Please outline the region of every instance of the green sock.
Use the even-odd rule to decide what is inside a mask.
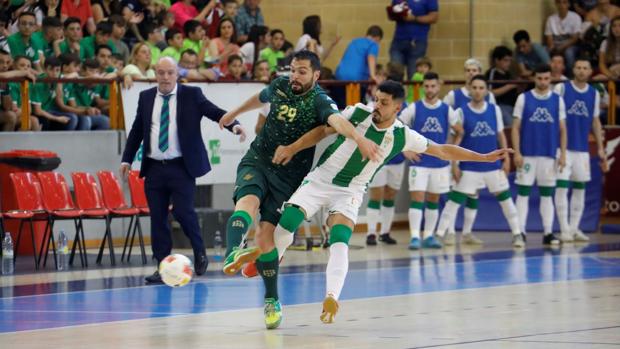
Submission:
[[[227,248],[225,256],[228,256],[231,252],[234,247],[238,247],[242,240],[244,235],[248,230],[251,225],[252,221],[251,216],[247,212],[243,211],[235,211],[228,220],[226,228],[226,244]]]
[[[259,273],[263,279],[265,287],[265,298],[273,298],[278,301],[278,296],[277,277],[279,266],[278,252],[275,247],[272,251],[261,255],[256,262],[256,266]]]

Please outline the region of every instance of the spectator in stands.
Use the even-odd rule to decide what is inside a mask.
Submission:
[[[8,38],[10,34],[8,27],[11,20],[10,17],[11,16],[6,13],[0,13],[0,50],[4,50],[6,52],[10,54],[10,48],[8,42]]]
[[[338,43],[342,37],[337,36],[333,42],[325,49],[321,43],[320,37],[322,30],[321,18],[317,15],[312,15],[304,18],[302,25],[303,29],[303,35],[298,40],[293,51],[297,52],[306,49],[311,51],[318,55],[321,61],[325,61],[328,57],[333,49]]]
[[[60,11],[59,7],[60,3],[60,0],[39,0],[33,7],[31,11],[35,13],[36,20],[38,25],[41,26],[45,17],[54,17],[60,19]]]
[[[239,54],[243,60],[246,72],[251,71],[253,66],[254,62],[258,60],[260,51],[268,47],[271,40],[271,37],[269,32],[269,28],[265,26],[252,26],[246,43],[242,45],[240,49]]]
[[[516,45],[517,49],[516,59],[518,64],[520,78],[533,78],[534,69],[538,66],[544,64],[549,64],[550,60],[549,56],[545,48],[540,44],[531,42],[530,37],[528,32],[524,30],[519,30],[513,34],[513,40]]]
[[[114,14],[121,14],[121,5],[120,1],[116,0],[92,0],[91,5],[92,11],[95,24],[98,24],[99,22],[106,21]]]
[[[123,58],[120,53],[113,53],[111,57],[111,61],[113,66],[116,70],[116,71],[120,73],[124,67],[124,63]]]
[[[378,26],[374,25],[367,28],[366,36],[354,39],[350,42],[341,59],[335,73],[336,79],[341,80],[371,80],[376,81],[375,68],[379,51],[379,44],[383,36],[383,30]]]
[[[155,73],[151,66],[151,52],[149,47],[144,43],[138,43],[133,48],[130,60],[130,64],[124,67],[121,73],[124,79],[125,87],[131,87],[134,79],[155,79]]]
[[[90,130],[92,124],[89,115],[95,112],[87,108],[83,108],[73,107],[70,102],[75,99],[74,94],[75,84],[73,83],[63,82],[65,83],[57,83],[55,89],[55,105],[52,109],[62,112],[72,113],[78,116],[78,124],[77,129],[82,130]],[[80,64],[80,59],[77,54],[69,53],[63,53],[58,57],[61,63],[61,67],[60,78],[78,78],[79,76],[78,72]]]
[[[261,50],[259,60],[265,60],[269,63],[270,72],[275,72],[277,68],[279,60],[285,58],[285,53],[282,49],[283,45],[285,41],[285,37],[283,31],[279,29],[273,29],[270,33],[270,41],[269,46]]]
[[[588,12],[596,7],[598,0],[571,0],[571,6],[573,10],[583,18],[587,16]]]
[[[148,47],[150,48],[151,52],[151,65],[154,66],[159,59],[161,55],[161,51],[157,45],[161,40],[162,42],[162,37],[160,29],[154,24],[149,24],[146,26],[145,33],[147,39],[145,42]]]
[[[571,71],[578,52],[578,48],[577,44],[579,40],[579,36],[581,31],[582,21],[578,14],[569,10],[569,0],[555,0],[555,4],[557,9],[557,13],[553,14],[547,18],[545,29],[545,39],[547,47],[549,51],[557,51],[563,54],[569,71]]]
[[[236,40],[237,39],[239,43],[244,43],[247,41],[250,30],[252,26],[257,25],[264,25],[264,19],[263,15],[259,6],[261,0],[244,0],[243,5],[239,9],[235,19],[237,34]]]
[[[19,56],[25,56],[30,59],[36,69],[40,71],[43,69],[39,65],[40,59],[40,55],[44,50],[45,43],[33,37],[36,27],[35,17],[33,13],[29,12],[23,12],[19,15],[18,22],[19,32],[15,33],[8,37],[8,43],[11,50],[11,54],[14,59]]]
[[[202,27],[198,21],[190,20],[185,23],[184,28],[185,38],[183,42],[183,46],[182,51],[189,49],[191,49],[197,53],[199,61],[201,65],[206,61],[211,62],[211,59],[208,51],[210,43],[210,39],[205,35],[205,31]]]
[[[110,38],[112,45],[111,47],[114,53],[119,53],[122,57],[124,63],[128,62],[130,54],[129,46],[123,41],[123,39],[127,31],[127,22],[122,16],[117,14],[110,15],[109,21],[112,25],[112,30]]]
[[[598,0],[596,7],[589,11],[584,20],[585,23],[584,30],[589,26],[600,27],[606,28],[611,20],[617,16],[620,16],[620,7],[617,6],[610,3],[610,0]]]
[[[162,34],[165,38],[165,33],[169,30],[174,28],[175,19],[173,14],[169,12],[162,12],[159,17],[158,22],[160,25],[160,29],[162,33]],[[160,46],[161,49],[165,49],[166,46],[164,41],[161,43],[165,46],[163,47]],[[182,27],[180,30],[182,31]]]
[[[223,74],[227,74],[227,61],[229,56],[234,54],[238,56],[240,48],[236,43],[237,41],[234,22],[230,19],[224,17],[220,22],[216,37],[210,41],[209,50],[209,56],[217,63],[215,64]]]
[[[239,5],[237,0],[221,0],[218,6],[210,13],[206,19],[206,35],[210,38],[216,37],[217,29],[222,18],[227,17],[232,19],[235,23],[235,28],[238,33],[239,29],[236,19],[238,13]]]
[[[416,60],[416,71],[411,78],[411,81],[419,83],[416,85],[418,86],[410,85],[407,89],[407,102],[411,103],[424,98],[425,92],[423,85],[424,75],[432,69],[432,63],[428,57],[424,56]],[[416,86],[418,91],[416,93]]]
[[[252,80],[267,83],[269,83],[271,74],[270,75],[269,63],[264,60],[260,60],[255,63],[253,70],[252,76]]]
[[[209,13],[213,10],[217,2],[216,0],[209,1],[207,5],[200,11],[194,5],[192,0],[182,0],[173,4],[168,11],[173,14],[175,18],[175,22],[174,27],[179,30],[182,30],[185,23],[189,20],[195,20],[199,22],[203,22]]]
[[[244,66],[242,57],[238,55],[229,55],[227,64],[228,68],[228,72],[217,81],[235,81],[246,80],[244,76],[244,72],[245,68]]]
[[[491,58],[492,66],[486,73],[486,77],[489,82],[489,89],[496,98],[496,101],[502,112],[503,120],[505,126],[510,126],[512,122],[513,109],[518,95],[518,85],[509,83],[492,82],[492,81],[509,80],[515,80],[512,75],[510,69],[512,63],[513,55],[512,51],[506,46],[498,46],[493,49]]]
[[[600,48],[599,57],[599,66],[600,72],[610,79],[616,79],[620,78],[620,16],[612,19],[610,26],[609,35],[606,40],[603,41]]]
[[[59,47],[54,46],[56,57],[63,53],[74,53],[79,55],[80,51],[80,42],[82,39],[82,31],[79,18],[74,17],[70,17],[65,20],[64,25],[64,40],[57,46]]]
[[[9,83],[0,83],[1,109],[5,117],[5,121],[9,123],[9,125],[5,124],[4,127],[9,128],[14,116],[16,120],[13,129],[19,128],[21,125],[21,104],[13,103],[10,87]],[[5,78],[21,78],[26,77],[33,82],[36,78],[36,77],[33,71],[12,70],[12,58],[8,52],[0,50],[0,77]],[[41,131],[41,126],[38,119],[31,115],[30,118],[30,131]]]
[[[108,22],[102,22],[97,24],[95,34],[84,38],[80,42],[80,53],[79,55],[81,60],[89,59],[95,57],[95,50],[98,45],[108,45],[115,53],[115,46],[110,38],[112,33],[112,25]]]
[[[375,84],[371,85],[366,91],[366,93],[363,97],[361,102],[369,106],[374,105],[376,96],[377,86],[388,79],[388,72],[384,66],[380,64],[376,64],[375,69],[375,73],[376,77]]]
[[[91,124],[90,130],[106,130],[110,128],[109,118],[103,114],[102,109],[108,107],[108,101],[104,100],[100,95],[100,89],[97,84],[89,83],[81,83],[74,89],[73,93],[75,98],[69,102],[73,107],[90,109],[92,113],[89,117]],[[84,78],[100,78],[99,69],[99,63],[94,59],[86,59],[82,65],[82,74]]]
[[[219,76],[219,72],[214,69],[208,68],[201,68],[199,62],[200,62],[197,54],[194,50],[188,49],[182,52],[180,60],[178,64],[179,74],[179,78],[184,79],[191,81],[202,81],[206,79],[213,81],[217,80]]]
[[[75,17],[79,18],[82,28],[85,28],[88,33],[92,34],[96,31],[96,26],[94,20],[90,0],[63,0],[61,6],[61,21],[65,21],[69,17]]]
[[[407,77],[413,76],[415,70],[415,63],[417,59],[426,55],[428,40],[428,34],[431,25],[436,23],[439,18],[439,11],[438,0],[406,0],[409,10],[406,17],[396,22],[396,27],[390,49],[390,60],[407,66]],[[402,2],[400,0],[392,0],[392,6]]]
[[[32,38],[35,40],[43,43],[43,54],[46,59],[53,56],[56,56],[55,52],[55,48],[60,48],[60,45],[63,41],[63,26],[59,18],[55,17],[44,17],[42,24],[42,30],[34,33]]]
[[[19,120],[19,116],[14,110],[11,96],[9,91],[8,84],[4,82],[0,82],[0,131],[13,131],[17,128]],[[9,53],[1,49],[0,50],[0,76],[4,77],[3,74],[11,69],[11,65],[12,59]]]
[[[99,64],[100,68],[103,73],[105,78],[115,78],[117,75],[117,70],[112,63],[112,51],[110,47],[106,45],[98,45],[96,52],[96,58]]]
[[[123,0],[121,4],[122,9],[121,12],[122,16],[125,20],[128,27],[127,35],[126,39],[132,44],[137,41],[143,42],[144,40],[139,29],[138,24],[152,20],[151,13],[148,8],[152,0]]]
[[[550,63],[552,86],[562,81],[569,80],[564,74],[566,67],[564,56],[561,52],[555,52],[555,51],[551,53]]]
[[[182,33],[178,30],[174,28],[167,30],[165,36],[168,46],[162,51],[161,56],[167,56],[171,57],[178,63],[181,57],[181,53],[183,49],[183,37]]]

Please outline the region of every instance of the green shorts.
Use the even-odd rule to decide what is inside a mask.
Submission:
[[[276,225],[278,224],[281,214],[280,210],[284,202],[286,202],[296,190],[298,186],[282,180],[285,176],[270,168],[266,165],[250,150],[242,159],[238,166],[233,199],[235,203],[244,196],[249,195],[256,195],[260,200],[260,209],[261,221],[266,221]]]

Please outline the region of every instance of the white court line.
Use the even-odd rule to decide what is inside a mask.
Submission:
[[[4,309],[0,309],[0,313],[11,313],[15,312],[22,313],[73,313],[96,314],[100,313],[103,314],[126,314],[149,315],[184,315],[195,314],[190,312],[184,313],[177,313],[155,312],[141,312],[109,311],[94,311],[72,310],[26,310]]]

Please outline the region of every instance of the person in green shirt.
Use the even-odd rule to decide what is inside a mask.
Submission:
[[[199,21],[194,20],[190,20],[185,23],[183,27],[186,38],[184,39],[182,51],[189,49],[193,50],[198,54],[199,62],[203,63],[204,62],[209,61],[208,46],[209,48],[210,39],[205,35],[205,31]]]
[[[154,66],[158,61],[161,55],[161,51],[157,44],[163,40],[161,33],[161,29],[153,23],[145,25],[144,31],[147,37],[146,44],[151,50],[151,65]]]
[[[91,130],[105,130],[110,129],[110,125],[108,116],[104,115],[102,109],[109,107],[109,103],[100,96],[100,84],[95,84],[83,83],[85,84],[80,84],[72,91],[76,99],[69,101],[69,104],[75,107],[91,108],[93,114],[89,115],[91,122]],[[82,65],[82,76],[85,78],[101,78],[100,73],[100,65],[96,59],[86,59]]]
[[[109,78],[115,78],[117,75],[117,70],[112,63],[112,50],[109,46],[105,45],[98,45],[96,51],[96,58],[100,66],[101,70],[104,74],[104,77]]]
[[[67,53],[75,53],[79,55],[80,51],[80,42],[82,38],[82,31],[80,19],[75,17],[70,17],[65,20],[64,25],[64,35],[65,39],[56,47],[55,45],[54,49],[56,56],[60,56],[60,54]]]
[[[112,25],[107,22],[100,22],[96,27],[95,35],[84,38],[80,41],[80,58],[82,61],[86,59],[95,58],[96,45],[108,45],[116,53],[114,43],[110,39],[112,32]]]
[[[25,56],[31,61],[37,70],[42,71],[42,67],[39,65],[40,59],[40,55],[45,50],[44,44],[41,40],[37,40],[33,35],[36,29],[36,16],[31,12],[22,12],[18,18],[18,32],[9,36],[7,39],[11,52],[12,57],[15,59],[19,56]]]
[[[66,83],[58,83],[56,86],[56,106],[57,110],[76,114],[79,117],[77,129],[82,130],[90,130],[92,126],[90,115],[97,115],[97,111],[93,108],[83,107],[78,107],[75,101],[75,96],[76,84],[64,82]],[[61,62],[61,77],[66,78],[79,78],[80,57],[76,54],[68,53],[63,53],[58,57]]]
[[[162,57],[167,56],[172,57],[177,63],[180,62],[181,56],[183,50],[184,42],[183,35],[178,29],[172,28],[167,30],[165,36],[168,47],[163,50],[161,54]]]
[[[43,54],[45,58],[56,56],[55,52],[55,48],[60,46],[63,41],[63,26],[59,18],[55,17],[45,17],[42,21],[42,30],[35,32],[32,36],[33,40],[43,43]]]
[[[285,41],[285,37],[283,31],[279,29],[274,29],[270,31],[271,40],[269,46],[260,51],[260,60],[266,60],[269,64],[271,74],[277,70],[278,60],[284,58],[285,54],[282,48]]]

